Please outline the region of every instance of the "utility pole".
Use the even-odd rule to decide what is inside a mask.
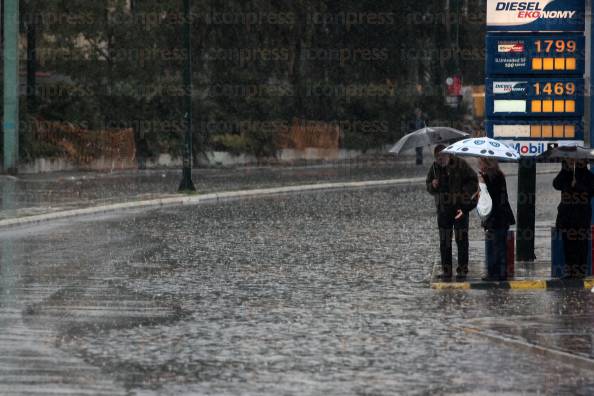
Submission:
[[[18,154],[19,116],[19,4],[19,0],[4,0],[4,10],[3,19],[4,23],[3,72],[3,87],[4,91],[3,106],[4,113],[3,118],[4,145],[3,149],[4,161],[4,172],[17,174]]]
[[[462,0],[456,0],[456,47],[455,51],[456,51],[455,57],[456,61],[456,72],[457,74],[461,73],[460,62],[460,1]]]
[[[27,45],[27,109],[29,113],[35,113],[37,105],[36,88],[36,74],[37,70],[36,47],[37,46],[36,39],[37,33],[35,7],[32,0],[28,0],[26,5],[29,15],[26,23]]]
[[[594,142],[592,138],[594,136],[593,123],[594,112],[592,110],[592,106],[594,106],[594,101],[592,101],[592,95],[594,85],[594,81],[592,79],[592,50],[594,46],[594,42],[592,39],[592,24],[593,26],[592,13],[593,9],[592,4],[592,0],[586,0],[585,7],[585,38],[586,42],[585,47],[586,66],[585,73],[585,95],[584,135],[585,147],[594,147]],[[592,170],[594,172],[594,166]]]
[[[516,257],[518,262],[531,262],[535,261],[535,228],[536,206],[536,159],[523,157],[519,162],[518,183],[517,214]]]
[[[191,7],[190,0],[183,0],[184,12],[184,24],[183,33],[184,43],[186,50],[186,62],[184,68],[184,92],[186,131],[183,164],[182,179],[179,188],[179,192],[190,192],[196,190],[192,180],[192,159],[193,154],[192,149],[192,66],[191,29]]]

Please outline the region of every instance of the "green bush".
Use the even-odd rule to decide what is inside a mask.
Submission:
[[[246,137],[250,153],[257,157],[258,159],[268,157],[276,157],[278,148],[277,143],[277,139],[278,137],[277,132],[270,130],[260,129],[247,132]]]
[[[220,134],[222,135],[217,135],[211,138],[211,149],[218,151],[225,151],[229,152],[234,155],[239,155],[243,153],[249,153],[251,149],[250,145],[247,139],[240,135],[234,134]]]

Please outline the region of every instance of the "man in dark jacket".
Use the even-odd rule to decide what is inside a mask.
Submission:
[[[583,278],[586,273],[589,240],[592,214],[591,201],[594,196],[594,175],[588,170],[586,161],[567,160],[563,162],[563,168],[554,180],[553,184],[554,188],[562,192],[561,201],[558,207],[558,213],[556,225],[562,236],[565,258],[565,269],[564,278]]]
[[[427,191],[435,197],[440,239],[440,248],[442,271],[441,279],[448,280],[452,278],[452,238],[455,234],[458,251],[457,279],[461,280],[465,278],[468,272],[469,243],[468,236],[469,213],[476,205],[475,197],[478,190],[478,177],[472,168],[462,159],[443,154],[445,146],[439,145],[434,149],[435,161],[430,169],[426,179]]]

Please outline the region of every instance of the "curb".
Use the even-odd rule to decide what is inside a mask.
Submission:
[[[504,281],[484,281],[476,274],[464,281],[443,281],[437,276],[441,271],[439,262],[435,262],[431,273],[430,288],[434,290],[535,290],[555,290],[570,289],[577,290],[584,289],[591,290],[594,286],[594,277],[589,277],[582,279],[568,279],[550,278],[542,272],[539,276],[529,277],[519,276],[518,279],[511,278]],[[542,264],[551,265],[547,262],[543,262],[539,264]]]
[[[367,188],[417,184],[426,181],[422,178],[393,179],[373,181],[328,183],[258,189],[213,193],[195,196],[183,196],[113,204],[86,208],[63,211],[39,215],[35,215],[18,218],[0,220],[0,229],[64,219],[74,217],[101,214],[110,212],[171,206],[195,205],[229,201],[245,198],[266,197],[306,192],[341,190],[348,190],[362,188]]]
[[[490,290],[494,289],[515,290],[548,290],[571,289],[592,289],[594,286],[594,279],[576,280],[546,279],[536,279],[534,280],[515,280],[496,282],[483,282],[479,281],[473,282],[431,282],[431,288],[437,290]]]

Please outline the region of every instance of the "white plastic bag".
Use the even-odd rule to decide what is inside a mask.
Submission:
[[[483,220],[487,219],[490,214],[492,210],[492,200],[489,194],[487,187],[485,183],[479,183],[480,194],[477,206],[477,212],[482,221]]]

